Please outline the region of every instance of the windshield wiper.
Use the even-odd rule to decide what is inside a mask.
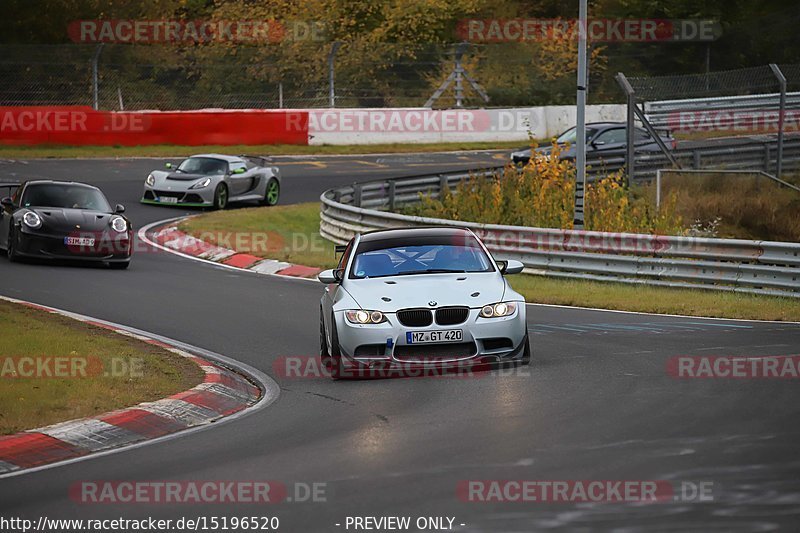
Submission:
[[[400,273],[398,274],[405,275],[425,274],[430,273],[466,273],[466,270],[450,269],[433,268],[424,270]]]

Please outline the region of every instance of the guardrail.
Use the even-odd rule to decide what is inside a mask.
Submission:
[[[776,170],[776,158],[778,147],[777,138],[774,134],[741,138],[733,138],[704,142],[692,142],[683,147],[672,150],[672,155],[683,168],[699,170],[705,168],[718,169],[760,170],[773,174]],[[664,153],[655,152],[639,152],[635,153],[634,180],[648,180],[656,178],[656,170],[671,167],[671,163]],[[610,157],[592,155],[587,157],[588,175],[597,175],[617,170],[625,166],[625,155],[622,154]],[[783,149],[783,170],[800,169],[800,136],[786,136]]]
[[[559,277],[678,287],[687,287],[796,297],[800,297],[800,244],[791,243],[581,231],[483,224],[404,215],[389,211],[418,201],[420,192],[437,198],[446,187],[451,187],[471,175],[491,173],[495,169],[473,172],[456,172],[374,181],[329,190],[321,195],[320,233],[324,238],[343,245],[357,233],[393,227],[431,225],[466,227],[476,231],[496,258],[521,260],[529,273]]]
[[[719,97],[654,101],[644,103],[644,112],[651,124],[658,127],[669,127],[676,113],[685,112],[709,112],[728,111],[732,113],[777,111],[780,107],[780,93]],[[791,92],[786,94],[786,109],[800,109],[800,92]]]

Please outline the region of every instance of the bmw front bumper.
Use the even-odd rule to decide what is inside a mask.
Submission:
[[[401,324],[396,313],[385,313],[386,321],[379,324],[353,324],[347,320],[343,310],[334,313],[342,359],[346,365],[368,367],[393,365],[410,366],[435,366],[439,367],[499,363],[522,359],[527,338],[526,311],[524,302],[518,302],[516,311],[511,316],[496,318],[484,318],[479,316],[480,308],[470,308],[467,320],[459,324],[447,325],[432,324],[425,327],[411,327]],[[408,332],[452,330],[462,330],[462,338],[457,342],[445,342],[426,344],[409,343]]]

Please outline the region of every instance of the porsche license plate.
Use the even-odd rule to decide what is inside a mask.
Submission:
[[[161,203],[169,203],[174,204],[178,203],[178,198],[176,197],[159,197],[158,201]]]
[[[82,246],[91,247],[95,245],[95,238],[79,237],[65,237],[64,241],[66,245],[71,246]]]
[[[431,343],[454,342],[459,342],[463,340],[463,332],[459,329],[452,330],[420,331],[406,332],[406,338],[407,344],[422,344]]]

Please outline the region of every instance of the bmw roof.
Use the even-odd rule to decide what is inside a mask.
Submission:
[[[366,232],[361,236],[361,242],[369,242],[375,240],[412,238],[428,236],[457,236],[471,233],[470,230],[464,228],[428,226],[429,227],[412,227],[383,229]]]

